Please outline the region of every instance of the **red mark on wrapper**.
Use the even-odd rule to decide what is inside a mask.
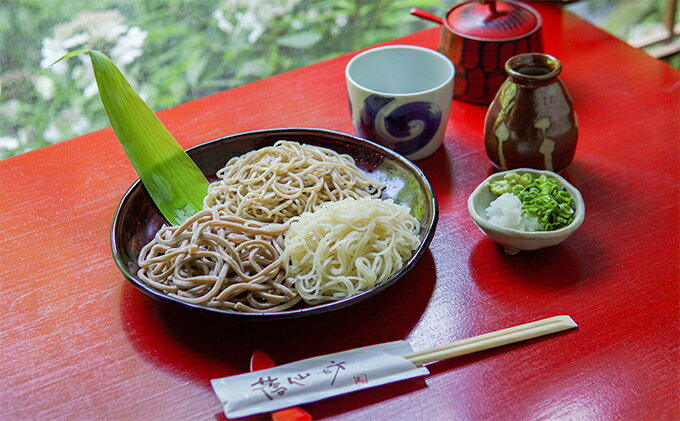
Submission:
[[[367,375],[362,373],[362,374],[354,376],[354,384],[368,384],[368,380]]]

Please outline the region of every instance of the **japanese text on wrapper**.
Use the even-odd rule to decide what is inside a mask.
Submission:
[[[304,388],[310,383],[316,380],[315,377],[321,376],[326,377],[330,387],[334,386],[343,372],[347,370],[347,362],[341,361],[330,360],[319,372],[301,372],[285,378],[279,379],[278,377],[266,376],[262,376],[255,382],[250,385],[252,391],[259,391],[269,400],[285,396],[286,392],[293,388]],[[365,384],[369,382],[366,374],[353,375],[354,384]]]

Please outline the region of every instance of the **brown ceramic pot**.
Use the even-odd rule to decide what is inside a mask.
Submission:
[[[559,60],[547,54],[530,53],[514,56],[506,62],[505,67],[508,77],[501,87],[490,106],[485,119],[484,134],[486,152],[495,167],[502,170],[526,167],[559,172],[569,165],[574,157],[578,135],[577,120],[573,108],[571,98],[562,82],[558,79],[562,66]]]

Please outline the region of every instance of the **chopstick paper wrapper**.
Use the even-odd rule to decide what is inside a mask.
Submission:
[[[222,405],[227,418],[237,418],[317,401],[332,397],[397,381],[425,375],[430,373],[423,365],[449,358],[525,340],[576,327],[576,323],[568,316],[558,316],[462,340],[415,353],[406,341],[390,342],[312,358],[268,369],[212,380],[211,384]]]
[[[407,341],[398,341],[389,343],[375,345],[303,360],[269,369],[218,379],[211,381],[212,387],[222,403],[226,417],[234,418],[272,411],[304,403],[308,403],[367,388],[428,374],[428,370],[423,367],[419,368],[402,356],[413,351]]]

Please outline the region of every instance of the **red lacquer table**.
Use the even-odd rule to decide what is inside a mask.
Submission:
[[[582,191],[587,207],[585,224],[561,246],[510,257],[478,230],[467,214],[466,199],[476,185],[493,171],[482,144],[484,107],[454,101],[444,146],[431,157],[418,162],[435,187],[442,215],[431,248],[412,273],[379,295],[350,308],[307,319],[248,324],[177,310],[149,299],[129,284],[115,267],[109,246],[109,231],[117,202],[136,176],[110,128],[0,162],[0,281],[2,288],[0,311],[0,419],[212,420],[225,418],[208,380],[246,371],[251,350],[261,348],[282,362],[393,340],[408,339],[416,350],[555,315],[568,314],[579,324],[579,329],[431,365],[431,375],[305,406],[316,419],[372,420],[521,419],[679,419],[679,258],[679,116],[680,78],[678,72],[556,7],[536,4],[544,19],[545,50],[564,61],[562,79],[571,92],[579,118],[580,136],[575,161],[563,174]],[[184,147],[241,131],[290,126],[317,127],[352,133],[342,73],[350,54],[159,112],[161,119]],[[393,42],[436,47],[439,29],[433,28]]]

